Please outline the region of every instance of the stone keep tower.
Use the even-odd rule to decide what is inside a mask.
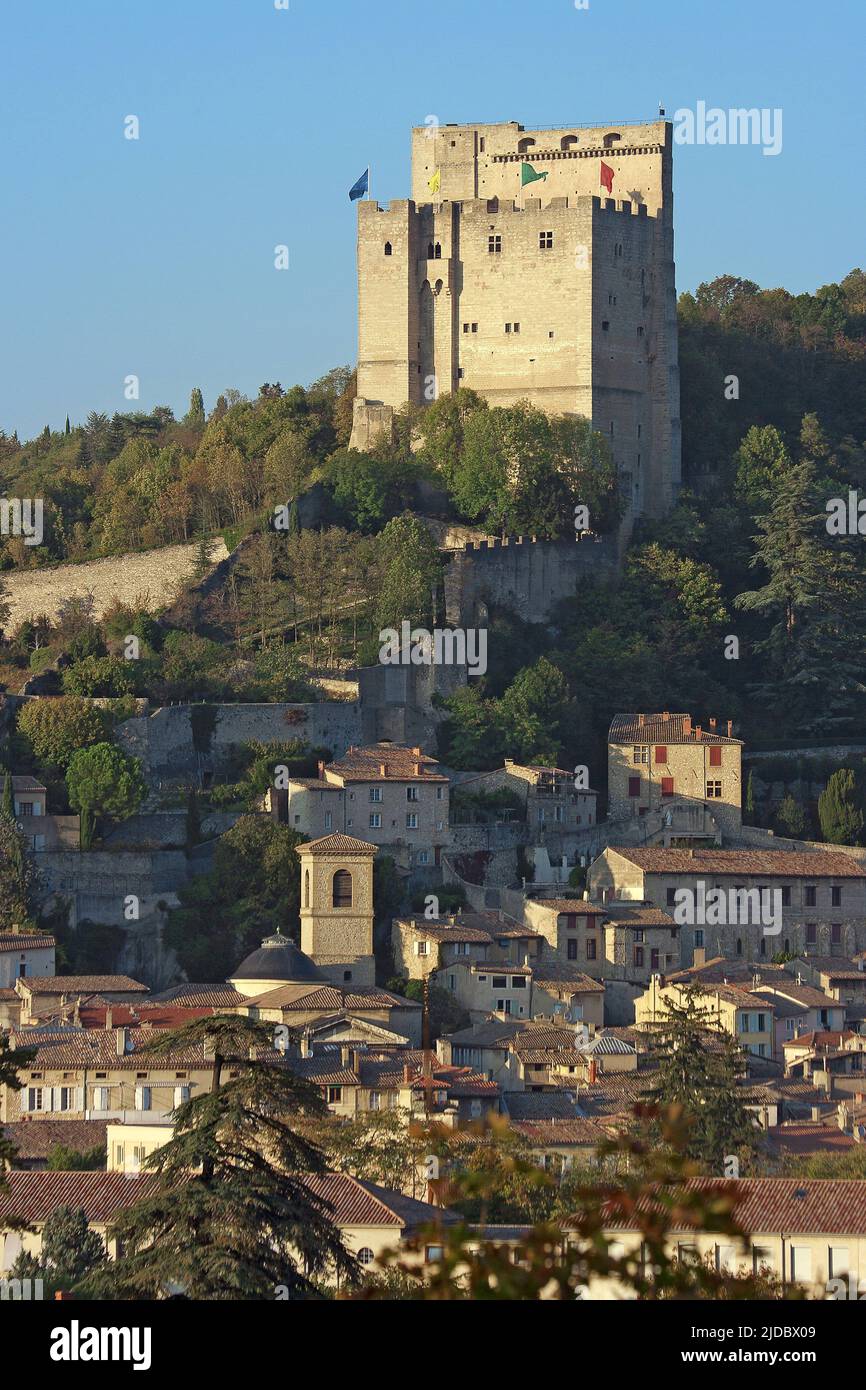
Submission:
[[[412,133],[412,198],[381,208],[375,200],[358,203],[359,359],[352,446],[362,449],[391,424],[394,411],[409,402],[422,406],[442,393],[471,387],[495,406],[527,399],[550,413],[580,413],[608,438],[628,505],[627,524],[639,515],[662,516],[674,503],[680,483],[680,430],[672,188],[672,125],[662,120],[639,125],[527,131],[517,123],[420,127]],[[520,188],[522,162],[548,177]],[[601,188],[602,162],[612,172],[614,197]],[[439,189],[434,195],[427,184],[439,173]]]
[[[375,982],[375,962],[373,952],[373,860],[377,852],[377,846],[344,834],[332,834],[298,846],[298,853],[301,863],[301,949],[333,984],[343,988],[374,986]]]

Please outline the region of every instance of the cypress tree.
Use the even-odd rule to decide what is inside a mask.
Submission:
[[[832,774],[825,789],[819,796],[818,809],[822,833],[826,842],[837,844],[857,845],[862,844],[864,825],[863,798],[852,769],[843,767]]]

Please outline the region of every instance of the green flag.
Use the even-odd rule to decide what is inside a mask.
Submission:
[[[521,187],[540,179],[546,179],[548,175],[548,171],[540,172],[536,171],[529,162],[521,162]]]

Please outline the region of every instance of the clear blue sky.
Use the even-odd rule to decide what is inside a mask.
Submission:
[[[288,13],[264,0],[6,0],[0,11],[0,153],[3,199],[0,234],[0,428],[25,436],[89,412],[134,409],[122,394],[125,376],[141,378],[141,409],[165,403],[182,412],[193,384],[202,386],[207,409],[227,385],[254,395],[263,380],[304,383],[355,356],[354,210],[346,191],[370,161],[374,195],[383,201],[409,192],[409,128],[433,114],[443,121],[518,120],[530,125],[647,118],[704,100],[708,105],[783,108],[784,147],[775,159],[752,147],[677,147],[675,158],[678,287],[682,290],[727,271],[800,292],[840,278],[864,259],[864,6],[858,0],[593,0],[584,12],[565,0],[291,0]],[[273,246],[288,243],[292,268],[274,271]],[[127,114],[141,119],[140,141],[122,138]]]

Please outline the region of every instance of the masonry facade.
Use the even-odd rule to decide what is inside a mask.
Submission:
[[[680,479],[680,434],[672,191],[672,126],[662,120],[642,125],[527,131],[516,122],[415,129],[412,139],[412,200],[394,200],[385,210],[372,200],[358,204],[359,364],[352,446],[364,449],[406,402],[421,405],[462,386],[476,390],[495,406],[527,399],[549,413],[573,413],[587,418],[609,441],[630,517],[665,514],[675,499]],[[546,178],[520,191],[521,166],[524,160]],[[600,197],[602,164],[612,171],[614,197]],[[427,185],[438,173],[439,187],[434,194]]]

